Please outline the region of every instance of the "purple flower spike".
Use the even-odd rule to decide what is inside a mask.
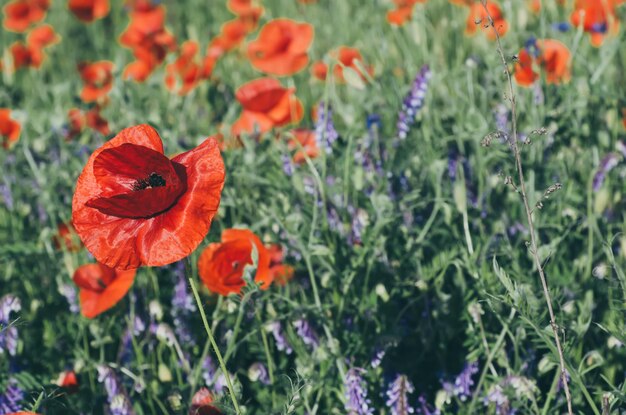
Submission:
[[[387,407],[391,409],[391,415],[405,415],[412,414],[416,411],[409,404],[408,399],[408,395],[414,392],[414,387],[405,375],[398,375],[393,383],[389,387],[386,393],[388,398],[386,403]]]
[[[429,81],[432,75],[432,74],[428,65],[424,65],[414,80],[411,89],[404,99],[401,111],[398,116],[397,127],[397,138],[403,141],[407,137],[411,127],[415,120],[415,117],[423,105],[427,90]]]
[[[598,191],[601,187],[604,181],[607,174],[614,168],[618,165],[620,160],[618,156],[614,153],[610,153],[603,158],[597,171],[593,179],[593,191]]]
[[[306,345],[310,346],[314,349],[318,348],[319,342],[317,335],[308,322],[304,319],[299,319],[293,322],[293,324],[296,329],[298,335]]]
[[[20,405],[21,402],[24,398],[24,394],[22,390],[16,384],[14,380],[10,380],[6,389],[4,393],[0,395],[0,414],[7,414],[19,411],[23,409]]]
[[[319,103],[317,110],[317,121],[315,124],[315,134],[318,147],[324,149],[327,154],[332,154],[332,146],[339,137],[339,135],[334,126],[331,107],[323,101]]]
[[[345,405],[348,415],[372,415],[374,410],[374,409],[370,407],[371,402],[367,397],[367,393],[366,384],[362,377],[365,372],[365,370],[361,368],[352,368],[347,373],[344,382],[346,405]]]

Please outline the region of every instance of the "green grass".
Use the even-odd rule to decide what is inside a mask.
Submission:
[[[502,386],[517,413],[565,413],[564,394],[556,389],[558,365],[541,288],[522,234],[511,235],[506,230],[525,219],[520,197],[503,183],[503,176],[515,175],[514,161],[506,145],[479,146],[483,136],[495,130],[494,109],[503,102],[505,83],[495,46],[481,35],[464,36],[466,11],[441,0],[417,6],[411,23],[397,29],[384,20],[391,1],[325,0],[306,6],[293,0],[264,0],[262,23],[279,16],[313,23],[316,36],[309,55],[315,61],[339,45],[357,46],[376,74],[364,89],[312,80],[308,69],[280,82],[294,86],[305,107],[304,127],[314,127],[309,112],[322,99],[331,104],[340,138],[332,152],[297,167],[292,178],[283,173],[281,157],[288,152],[283,139],[246,140],[243,148],[223,152],[227,175],[219,212],[204,243],[190,258],[194,265],[203,246],[219,240],[222,229],[248,226],[265,241],[285,245],[297,275],[287,286],[249,292],[245,297],[217,298],[203,289],[199,292],[246,414],[344,414],[344,371],[361,366],[374,414],[389,414],[385,392],[397,374],[405,374],[416,388],[409,401],[417,408],[419,395],[449,413],[497,413],[482,402],[487,394],[514,377],[533,383],[529,390]],[[110,363],[123,381],[137,414],[186,413],[192,394],[204,384],[202,362],[211,352],[198,311],[187,319],[194,341],[179,344],[192,370],[187,374],[174,347],[147,332],[134,337],[130,347],[122,341],[135,316],[150,323],[149,305],[159,303],[164,312],[161,322],[172,326],[171,301],[177,273],[172,267],[139,269],[132,292],[113,309],[91,321],[71,312],[58,287],[69,283],[77,266],[93,261],[85,250],[75,253],[55,249],[52,240],[58,224],[71,219],[71,200],[76,179],[91,152],[108,139],[89,130],[67,143],[61,134],[70,107],[89,108],[77,98],[82,85],[75,65],[82,60],[112,60],[117,67],[109,106],[102,112],[114,133],[128,126],[149,122],[158,129],[169,155],[193,147],[210,134],[227,133],[241,110],[233,95],[238,85],[260,76],[239,51],[231,52],[218,63],[213,75],[185,98],[170,94],[164,87],[162,66],[145,84],[123,81],[120,73],[133,56],[116,42],[129,18],[116,0],[109,16],[88,26],[77,21],[65,8],[65,1],[55,0],[46,19],[62,36],[62,43],[51,47],[42,69],[1,73],[0,107],[11,108],[23,127],[20,140],[12,149],[0,151],[3,180],[10,185],[14,205],[0,204],[0,296],[13,293],[20,301],[18,355],[0,354],[0,394],[13,378],[26,392],[22,407],[44,414],[105,413],[106,396],[95,367]],[[521,1],[508,1],[503,8],[511,27],[503,42],[507,57],[517,53],[529,36],[558,38],[573,51],[571,82],[556,86],[540,82],[545,102],[535,105],[532,89],[517,88],[520,132],[546,127],[550,132],[522,150],[531,204],[555,181],[564,184],[535,215],[545,267],[569,368],[575,413],[601,413],[603,394],[610,394],[610,414],[626,408],[625,371],[625,344],[626,252],[626,164],[622,161],[597,192],[590,185],[601,159],[626,137],[620,110],[625,106],[625,33],[609,38],[601,48],[591,48],[585,33],[552,31],[550,24],[568,20],[569,12],[548,4],[540,17],[529,13]],[[167,25],[180,41],[199,40],[202,53],[223,22],[232,18],[222,1],[168,1]],[[423,107],[407,139],[394,148],[397,115],[413,77],[424,63],[434,71]],[[479,364],[472,391],[480,382],[480,390],[464,402],[453,396],[445,403],[442,381],[453,381],[468,361]],[[355,151],[364,146],[370,133],[387,155],[382,158],[377,148],[366,149],[383,171],[369,171],[355,160]],[[52,383],[62,370],[74,367],[80,379],[79,393],[70,395]],[[305,317],[319,336],[316,350],[303,343],[292,323]],[[273,367],[273,385],[251,381],[247,371],[256,361]],[[294,353],[280,351],[265,324],[280,321]],[[361,244],[349,244],[354,211],[367,218]],[[451,182],[448,171],[449,154],[457,154],[467,167],[456,170],[468,183]],[[381,116],[381,130],[369,132],[365,121],[371,113]],[[22,36],[0,31],[0,51]],[[217,396],[224,413],[234,413],[226,390]],[[380,348],[387,350],[381,365],[375,368],[369,363]],[[478,303],[484,311],[479,323],[467,311]],[[473,251],[470,255],[463,220],[465,213]],[[131,358],[121,365],[121,352],[130,348]],[[307,193],[304,183],[312,180],[317,192]],[[463,191],[476,195],[477,205],[466,200]],[[333,208],[341,224],[335,226],[328,212]],[[133,389],[133,378],[146,387],[140,393]]]

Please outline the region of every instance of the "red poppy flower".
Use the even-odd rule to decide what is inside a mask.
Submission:
[[[77,234],[71,221],[67,223],[60,223],[57,228],[57,234],[53,236],[53,243],[56,249],[61,249],[63,248],[71,252],[77,252],[82,248],[82,244]]]
[[[571,16],[571,22],[573,26],[578,27],[582,25],[584,31],[590,34],[590,40],[592,45],[596,47],[600,47],[608,33],[615,34],[619,31],[619,20],[616,14],[616,7],[624,0],[576,0],[573,12]]]
[[[406,23],[411,17],[413,12],[414,6],[418,3],[425,3],[427,0],[394,0],[394,4],[397,5],[395,9],[388,12],[387,15],[387,21],[391,24],[395,25],[400,26]]]
[[[515,71],[514,76],[518,84],[524,86],[529,86],[533,84],[539,76],[533,69],[533,63],[539,66],[545,73],[547,83],[558,84],[570,79],[570,69],[569,69],[571,53],[567,47],[559,41],[551,39],[545,39],[543,40],[538,40],[529,48],[523,48],[518,55],[518,61],[515,66]]]
[[[189,415],[222,415],[222,412],[212,405],[213,401],[213,397],[207,388],[203,387],[198,390],[193,396],[189,412]]]
[[[32,25],[37,23],[45,18],[46,12],[50,6],[50,0],[15,0],[4,5],[4,11],[5,17],[3,23],[4,28],[11,31],[20,32],[24,32]]]
[[[161,266],[177,261],[191,253],[207,234],[213,217],[217,211],[225,177],[224,167],[216,139],[210,137],[197,147],[170,159],[163,155],[163,145],[158,133],[147,124],[123,129],[117,136],[106,143],[92,154],[78,179],[73,201],[73,223],[84,244],[99,262],[116,269],[129,269],[144,266]]]
[[[228,0],[227,6],[230,10],[232,12],[238,16],[238,19],[245,23],[249,32],[255,29],[258,23],[258,22],[264,11],[263,7],[259,6],[256,6],[252,0]]]
[[[44,24],[33,29],[28,33],[27,38],[27,44],[32,47],[42,49],[58,43],[59,43],[61,39],[52,26],[47,24]]]
[[[0,138],[2,141],[2,146],[6,149],[10,148],[14,144],[18,141],[20,135],[21,129],[21,124],[12,118],[11,117],[11,110],[6,108],[0,108]]]
[[[68,117],[69,123],[68,130],[65,136],[66,140],[70,140],[81,133],[86,126],[106,136],[110,134],[110,129],[108,125],[108,121],[100,115],[101,107],[96,105],[86,112],[76,108],[73,108],[68,111]]]
[[[73,370],[66,370],[60,374],[58,378],[55,383],[59,386],[67,390],[70,394],[78,392],[79,386],[78,380],[76,374]]]
[[[251,63],[256,69],[266,73],[281,76],[294,74],[302,70],[308,63],[308,56],[307,51],[312,43],[314,31],[313,26],[307,23],[300,23],[287,19],[274,19],[263,26],[257,39],[248,44],[248,57]]]
[[[73,108],[68,111],[68,119],[69,123],[65,135],[65,140],[71,140],[82,132],[84,128],[86,123],[85,116],[81,110],[77,108]]]
[[[294,163],[301,164],[305,162],[307,156],[310,158],[315,158],[319,156],[320,150],[317,143],[315,131],[304,129],[295,129],[290,131],[290,138],[288,142],[288,147],[291,151],[296,150],[293,159]]]
[[[105,136],[109,135],[111,132],[106,119],[102,117],[101,112],[100,114],[101,108],[99,105],[96,105],[88,111],[85,114],[87,126]]]
[[[345,82],[344,73],[344,68],[351,68],[359,74],[364,81],[366,78],[360,67],[364,67],[369,75],[373,77],[373,67],[365,65],[361,54],[358,49],[344,46],[343,46],[330,54],[340,62],[334,66],[333,73],[337,82]],[[360,62],[360,65],[357,65],[356,62]]]
[[[449,0],[450,3],[460,6],[469,6],[475,1],[473,0]]]
[[[128,65],[124,71],[124,78],[142,82],[150,75],[155,68],[163,62],[168,52],[175,50],[176,46],[176,41],[174,36],[164,28],[165,16],[165,9],[162,5],[161,6],[147,7],[135,8],[130,14],[131,19],[127,28],[120,37],[120,44],[133,50],[136,61]]]
[[[10,50],[13,60],[13,69],[16,70],[23,68],[29,67],[40,68],[45,56],[43,50],[40,48],[33,47],[25,44],[19,41],[17,41],[10,46]]]
[[[78,65],[78,69],[84,85],[80,95],[81,99],[87,103],[100,100],[109,93],[113,86],[113,77],[112,72],[114,68],[114,64],[109,61],[99,61],[94,63],[87,62],[83,62]]]
[[[322,81],[325,81],[327,77],[328,73],[328,65],[326,64],[322,61],[315,61],[311,66],[311,72],[313,76],[314,77]]]
[[[232,293],[239,293],[246,284],[242,277],[246,265],[252,265],[252,256],[253,245],[256,249],[258,260],[254,281],[261,284],[261,289],[268,289],[272,281],[272,275],[269,270],[270,260],[270,254],[261,241],[254,233],[246,229],[228,229],[222,232],[222,242],[209,244],[201,254],[198,263],[198,272],[201,279],[210,291],[226,296]]]
[[[267,78],[261,78],[247,83],[240,87],[236,92],[235,97],[241,103],[243,110],[239,118],[232,126],[232,133],[236,135],[245,132],[252,133],[256,132],[263,133],[276,127],[299,122],[303,116],[303,105],[294,95],[294,90],[282,87],[278,80]]]
[[[190,40],[183,43],[181,46],[179,57],[172,63],[166,66],[165,85],[171,91],[177,90],[179,95],[185,95],[196,87],[201,78],[201,66],[195,60],[199,47],[198,43]]]
[[[82,22],[89,23],[102,18],[109,14],[110,8],[109,0],[69,0],[68,7],[73,14]]]
[[[483,6],[480,2],[475,2],[470,5],[470,11],[466,23],[466,34],[472,35],[477,31],[477,27],[482,28],[488,39],[495,40],[496,36],[493,29],[488,24],[488,19],[487,14]],[[495,1],[489,1],[486,5],[488,11],[493,21],[495,28],[500,36],[504,36],[508,29],[508,24],[504,17],[500,6]]]
[[[80,300],[81,312],[86,318],[93,318],[111,308],[121,300],[126,294],[132,285],[136,274],[136,269],[126,270],[116,270],[100,263],[81,265],[75,272],[73,276],[73,281],[80,289],[79,296]]]
[[[269,270],[273,280],[277,285],[282,286],[286,285],[293,277],[294,273],[294,268],[283,263],[283,259],[284,255],[282,246],[278,244],[272,244],[267,247],[270,257],[270,268]]]

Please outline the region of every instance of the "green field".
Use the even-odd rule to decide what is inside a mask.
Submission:
[[[0,246],[0,415],[29,410],[38,414],[305,414],[310,415],[567,414],[622,414],[626,409],[626,5],[623,0],[501,0],[492,27],[481,3],[430,0],[407,6],[404,24],[390,24],[401,0],[238,0],[109,0],[50,0],[1,0],[3,27],[0,31]],[[162,139],[164,151],[147,150],[143,134],[151,127],[129,130],[128,144],[114,151],[100,149],[125,128],[151,125]],[[277,18],[292,32],[269,31]],[[262,92],[245,86],[264,77]],[[536,79],[523,86],[522,71]],[[46,23],[56,34],[36,32]],[[125,200],[110,196],[123,187]],[[76,183],[81,172],[93,181]],[[118,269],[98,268],[96,260]]]

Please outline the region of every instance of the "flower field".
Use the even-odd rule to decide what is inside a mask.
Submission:
[[[517,414],[575,414],[618,415],[626,412],[626,74],[625,0],[1,0],[0,47],[0,414],[370,415]]]

